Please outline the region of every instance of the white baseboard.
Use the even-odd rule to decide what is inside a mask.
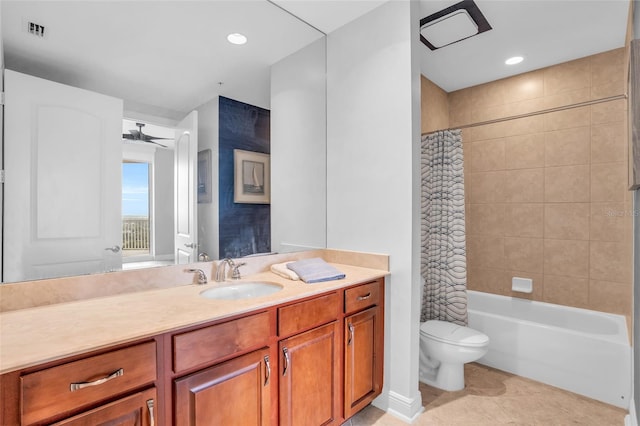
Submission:
[[[625,415],[625,421],[624,425],[627,426],[639,426],[638,421],[636,408],[634,399],[632,398],[630,402],[629,413],[626,417]]]
[[[417,398],[408,398],[392,391],[384,392],[374,400],[372,404],[378,408],[385,411],[390,414],[408,424],[412,424],[423,411],[421,394],[418,391]]]

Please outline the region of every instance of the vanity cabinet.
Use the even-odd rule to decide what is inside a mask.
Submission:
[[[182,378],[175,381],[175,425],[227,425],[268,426],[271,421],[270,415],[271,399],[271,366],[269,348],[264,348],[219,364]]]
[[[116,424],[149,425],[154,423],[155,390],[154,385],[157,372],[155,342],[153,341],[88,357],[26,374],[20,377],[20,422],[24,425],[49,424],[56,421],[60,424],[79,425],[104,423],[112,420]]]
[[[341,351],[339,333],[340,298],[338,293],[334,292],[323,296],[279,308],[278,312],[279,326],[279,337],[289,336],[279,341],[279,425],[290,426],[305,425],[323,425],[340,424],[342,420],[342,413],[340,409],[340,383]]]
[[[0,425],[83,425],[110,424],[143,426],[186,425],[235,425],[260,426],[339,425],[370,403],[381,392],[383,375],[384,279],[334,290],[225,318],[173,330],[134,342],[4,374],[0,378],[1,399]]]
[[[382,391],[384,338],[383,323],[383,302],[384,288],[381,281],[376,281],[345,290],[344,349],[344,412],[345,418],[351,417],[371,402]]]
[[[218,323],[172,335],[173,359],[173,416],[175,425],[230,425],[265,426],[271,424],[272,363],[269,345],[275,324],[273,309]]]

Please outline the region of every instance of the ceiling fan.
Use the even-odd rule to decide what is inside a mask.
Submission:
[[[171,140],[171,138],[154,137],[143,133],[142,128],[146,125],[143,123],[135,123],[139,130],[129,130],[129,134],[125,133],[122,135],[123,139],[127,139],[133,142],[152,143],[160,146],[167,149],[167,146],[155,141],[160,140]]]

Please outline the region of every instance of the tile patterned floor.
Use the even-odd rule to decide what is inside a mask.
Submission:
[[[465,365],[465,374],[466,386],[464,390],[455,392],[445,392],[420,383],[420,389],[425,410],[413,424],[421,426],[489,426],[506,425],[529,426],[560,426],[569,425],[602,426],[623,426],[627,412],[622,409],[550,386],[478,364],[473,363]],[[372,406],[368,406],[344,425],[347,426],[405,426],[402,421]]]

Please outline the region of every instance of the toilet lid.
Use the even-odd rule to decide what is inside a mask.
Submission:
[[[485,334],[471,328],[439,320],[430,320],[420,325],[421,334],[426,335],[435,340],[458,345],[474,347],[487,345],[489,341],[489,337]]]

